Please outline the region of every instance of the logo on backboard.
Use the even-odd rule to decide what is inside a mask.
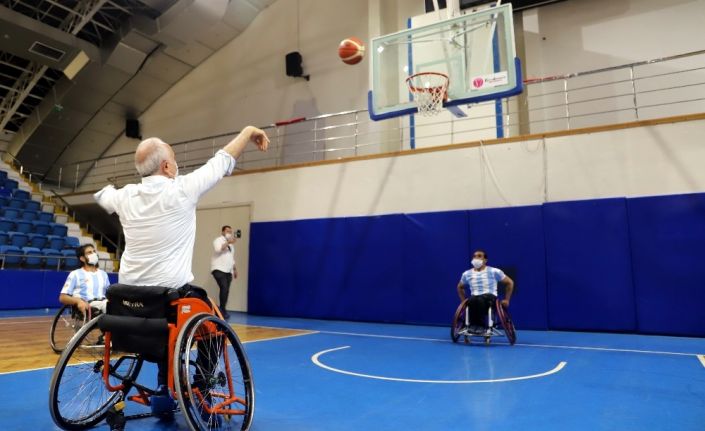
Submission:
[[[487,88],[491,88],[509,84],[508,71],[503,71],[492,74],[473,77],[471,79],[471,90],[481,90]]]

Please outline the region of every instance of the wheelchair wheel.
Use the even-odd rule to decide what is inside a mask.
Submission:
[[[74,313],[72,305],[64,305],[57,313],[54,317],[50,330],[50,346],[55,353],[61,353],[71,339],[81,328],[86,322],[85,316],[79,316]]]
[[[510,345],[515,345],[517,338],[516,331],[510,315],[508,309],[504,307],[499,299],[496,302],[496,308],[502,327]]]
[[[228,324],[215,316],[202,313],[190,318],[184,325],[177,338],[174,356],[174,385],[180,407],[191,430],[195,431],[219,429],[239,430],[244,431],[249,429],[253,418],[255,402],[254,384],[249,363],[244,350],[236,334]]]
[[[71,339],[59,358],[54,370],[50,383],[49,400],[50,413],[55,424],[64,430],[82,430],[93,426],[104,418],[110,408],[131,389],[130,381],[134,381],[142,366],[142,359],[134,356],[120,356],[115,352],[111,352],[109,381],[111,385],[117,385],[127,381],[123,390],[112,392],[108,390],[103,380],[104,358],[105,347],[102,341],[102,333],[98,327],[100,317],[90,321]]]
[[[460,336],[460,332],[466,327],[465,323],[466,319],[467,308],[469,300],[466,298],[458,307],[455,313],[452,324],[451,329],[451,338],[454,343],[457,342]],[[467,343],[467,336],[466,341]]]

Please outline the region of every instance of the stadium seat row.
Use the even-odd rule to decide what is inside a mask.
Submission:
[[[7,219],[14,220],[37,221],[54,222],[54,214],[52,213],[38,210],[28,209],[21,209],[5,207],[0,207],[0,217]]]
[[[7,220],[8,219],[0,217],[0,231],[8,232],[33,233],[45,235],[67,236],[68,229],[66,225],[58,223],[52,223],[41,221]]]
[[[0,206],[7,208],[13,208],[21,210],[32,210],[36,211],[41,209],[41,202],[36,201],[28,198],[24,198],[8,197],[0,196]]]
[[[10,231],[11,232],[0,231],[0,245],[11,245],[19,247],[30,246],[40,248],[48,248],[60,250],[66,248],[74,248],[79,246],[79,239],[75,237],[69,236],[47,235],[26,233]]]
[[[68,249],[60,250],[48,248],[41,249],[34,247],[19,247],[11,245],[0,245],[0,259],[2,259],[2,268],[21,267],[39,269],[37,268],[55,269],[75,269],[80,263],[76,255],[75,249]]]

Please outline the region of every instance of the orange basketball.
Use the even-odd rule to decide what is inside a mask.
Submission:
[[[338,49],[338,53],[341,60],[347,64],[353,65],[359,63],[363,59],[365,50],[365,45],[360,39],[353,37],[342,40]]]

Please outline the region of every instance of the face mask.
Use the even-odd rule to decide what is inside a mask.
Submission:
[[[179,174],[179,169],[178,164],[176,164],[176,168],[174,176],[175,179]]]
[[[232,237],[233,237],[231,233],[227,233],[226,235],[225,233],[225,238],[228,240],[232,239]]]
[[[471,262],[474,268],[477,269],[481,268],[483,266],[484,262],[484,259],[474,258]]]
[[[87,260],[89,265],[93,265],[94,266],[98,264],[99,260],[99,258],[97,254],[96,253],[92,253],[88,255],[87,256]]]

